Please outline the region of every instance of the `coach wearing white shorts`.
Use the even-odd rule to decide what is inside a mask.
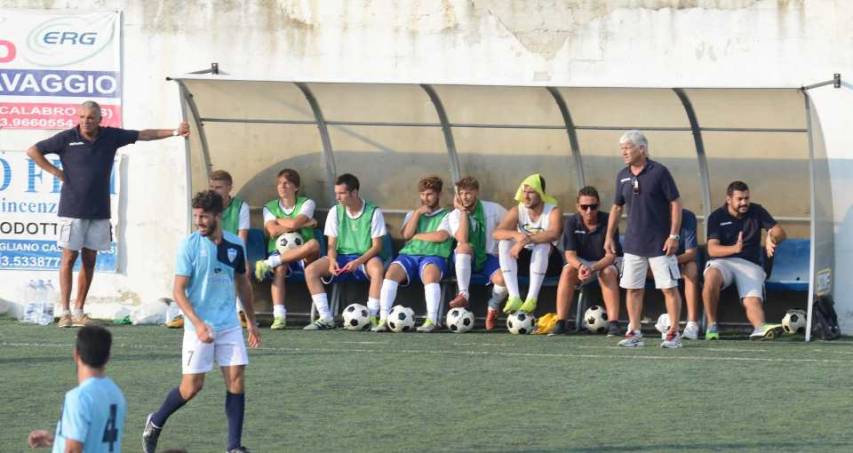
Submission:
[[[763,287],[766,276],[760,263],[761,245],[761,229],[767,230],[765,245],[767,256],[773,257],[776,246],[786,238],[786,234],[767,210],[758,204],[751,203],[748,185],[741,181],[734,181],[727,187],[726,204],[713,212],[708,219],[708,254],[712,259],[706,264],[703,297],[707,321],[706,340],[719,339],[716,315],[721,289],[735,284],[748,319],[754,328],[750,339],[773,339],[781,333],[781,326],[774,324],[766,324],[763,307]]]
[[[57,245],[62,248],[59,274],[61,310],[58,323],[59,327],[81,327],[91,322],[82,310],[93,276],[98,251],[107,251],[111,248],[112,236],[110,220],[110,177],[117,148],[139,141],[153,140],[180,135],[185,137],[189,135],[188,123],[181,123],[178,129],[131,130],[109,127],[100,127],[101,109],[96,102],[86,101],[78,108],[79,122],[78,126],[61,132],[28,148],[27,155],[42,169],[63,182],[60,195]],[[73,266],[82,249],[82,265],[78,276],[76,301],[73,312],[69,312]],[[49,154],[58,155],[63,169],[58,168],[45,158]]]
[[[605,247],[610,253],[616,254],[615,238],[618,224],[624,205],[628,208],[627,227],[622,245],[624,253],[623,272],[619,285],[626,290],[626,304],[629,320],[626,336],[618,345],[626,347],[643,347],[641,324],[644,291],[647,271],[651,267],[656,287],[663,292],[669,317],[673,320],[679,320],[681,300],[678,290],[679,269],[676,254],[678,244],[682,209],[676,184],[667,168],[661,164],[648,158],[648,141],[640,131],[632,130],[625,133],[620,139],[620,147],[626,167],[617,174],[614,202],[609,217]],[[673,322],[660,347],[677,348],[681,346],[678,322]]]

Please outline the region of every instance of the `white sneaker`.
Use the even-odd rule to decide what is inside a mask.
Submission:
[[[682,347],[681,336],[678,332],[674,332],[676,333],[671,333],[667,334],[665,339],[661,342],[660,347],[663,348],[674,349]]]
[[[628,330],[622,341],[618,342],[618,346],[626,347],[631,348],[635,348],[644,346],[644,342],[642,340],[642,334],[640,331]]]
[[[688,321],[683,331],[682,336],[683,338],[691,340],[697,340],[699,335],[699,327],[697,323],[692,321]]]
[[[333,318],[319,318],[312,323],[305,326],[302,330],[330,330],[335,328],[335,326]]]

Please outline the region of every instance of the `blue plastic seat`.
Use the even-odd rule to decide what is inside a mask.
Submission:
[[[807,292],[809,285],[809,266],[811,241],[807,239],[788,239],[777,246],[772,262],[771,272],[765,283],[766,289],[771,290],[803,292]]]

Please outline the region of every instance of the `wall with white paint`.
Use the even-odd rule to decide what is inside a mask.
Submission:
[[[123,11],[124,67],[124,122],[129,128],[172,127],[181,119],[177,86],[164,78],[206,68],[214,61],[229,75],[248,78],[294,80],[389,81],[486,84],[548,84],[571,86],[690,87],[795,87],[829,79],[835,71],[853,78],[853,10],[847,0],[509,0],[414,0],[408,1],[332,0],[190,0],[179,2],[163,0],[5,0],[4,8],[110,9]],[[126,186],[123,191],[120,273],[97,275],[91,291],[91,302],[120,300],[136,302],[169,295],[175,248],[186,226],[183,144],[178,138],[127,146]],[[853,137],[848,126],[853,122],[853,86],[846,81],[841,89],[826,87],[811,91],[822,122],[830,156],[838,227],[836,251],[838,275],[836,291],[849,331],[853,326],[853,279],[843,277],[853,263],[853,189]],[[5,149],[23,149],[49,133],[0,130],[0,146]],[[2,271],[0,298],[17,299],[17,287],[34,273]]]

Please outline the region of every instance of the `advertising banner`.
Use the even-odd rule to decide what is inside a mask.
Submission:
[[[56,244],[59,222],[58,211],[61,182],[52,175],[43,171],[21,151],[0,152],[0,269],[33,270],[58,270],[61,250]],[[116,272],[117,267],[115,235],[116,228],[115,215],[118,211],[120,162],[121,156],[117,155],[113,167],[110,186],[113,235],[111,251],[99,253],[96,263],[96,271]],[[54,165],[61,169],[60,160],[54,156],[48,156]],[[79,258],[75,267],[79,268]]]
[[[120,26],[120,13],[116,11],[79,13],[63,11],[14,9],[0,9],[0,129],[66,129],[76,125],[76,107],[85,100],[94,100],[102,106],[103,126],[121,127],[121,117]]]

